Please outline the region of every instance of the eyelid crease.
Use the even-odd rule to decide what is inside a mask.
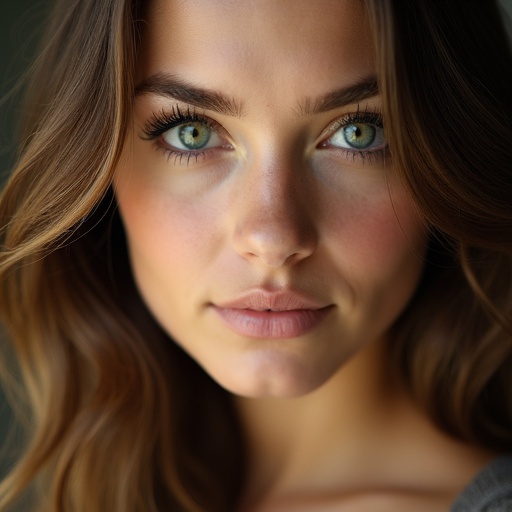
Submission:
[[[320,141],[316,144],[316,148],[322,150],[331,150],[343,155],[343,158],[353,160],[359,159],[364,163],[367,159],[369,163],[379,161],[383,161],[390,157],[389,147],[384,138],[384,143],[376,147],[364,149],[341,147],[329,143],[339,129],[354,124],[365,124],[378,127],[379,129],[384,130],[383,116],[378,111],[366,110],[361,111],[358,106],[357,112],[346,114],[335,119],[321,132]]]
[[[337,127],[346,126],[352,124],[368,124],[376,126],[383,129],[383,120],[382,115],[376,112],[371,112],[368,111],[364,112],[350,113],[337,118],[328,126],[339,126]]]
[[[354,161],[358,158],[363,161],[367,160],[372,161],[384,159],[390,152],[387,144],[374,148],[365,149],[345,148],[329,144],[329,140],[334,136],[335,132],[345,126],[358,123],[371,125],[383,129],[383,119],[382,114],[375,110],[361,110],[359,104],[356,111],[339,116],[330,122],[322,131],[314,146],[318,149],[331,149],[343,154],[343,158]],[[146,121],[141,138],[147,140],[157,140],[167,131],[178,126],[194,122],[202,123],[209,128],[217,133],[219,137],[226,139],[230,138],[228,133],[223,126],[213,119],[203,113],[198,113],[193,106],[187,105],[184,110],[177,104],[172,106],[170,112],[161,109],[159,114],[155,113]],[[179,148],[167,147],[160,140],[157,144],[157,149],[164,151],[168,160],[174,159],[174,165],[185,165],[182,160],[186,159],[186,164],[197,163],[199,159],[205,158],[207,154],[220,148],[189,150],[185,151]]]
[[[181,109],[179,105],[174,105],[169,112],[162,108],[159,113],[153,113],[146,122],[140,136],[143,140],[152,141],[158,152],[162,152],[165,156],[168,162],[172,162],[173,166],[187,166],[196,164],[215,152],[220,149],[226,150],[231,148],[229,142],[221,147],[203,148],[186,150],[172,146],[165,141],[162,136],[171,129],[190,123],[200,123],[216,133],[221,139],[226,139],[226,130],[216,121],[202,113],[196,112],[195,108],[187,105],[185,109]]]
[[[222,125],[204,113],[198,113],[194,106],[186,105],[186,110],[181,109],[178,103],[171,107],[170,114],[163,107],[158,114],[153,113],[150,119],[145,122],[143,131],[147,139],[157,137],[172,127],[189,122],[201,122],[218,132],[226,132]],[[353,123],[365,123],[374,125],[383,128],[383,118],[381,113],[376,110],[366,108],[362,110],[358,104],[356,112],[348,113],[340,116],[333,120],[322,131],[322,135],[326,132],[345,125]]]
[[[141,138],[151,140],[156,138],[172,128],[183,124],[197,122],[202,123],[209,128],[215,131],[220,135],[226,132],[224,128],[216,121],[202,113],[197,113],[194,107],[187,106],[184,112],[178,105],[173,105],[169,113],[165,109],[161,109],[159,114],[153,113],[150,118],[145,122]]]
[[[344,126],[352,124],[367,124],[379,127],[379,128],[384,129],[383,117],[381,113],[376,110],[371,110],[367,109],[361,110],[358,105],[356,112],[349,113],[339,116],[330,122],[322,131],[319,137],[320,144],[335,133],[334,132]]]

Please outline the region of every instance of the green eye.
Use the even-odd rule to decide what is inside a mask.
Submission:
[[[375,150],[385,146],[384,131],[382,127],[371,123],[351,122],[339,127],[334,133],[325,143],[329,146],[358,151]]]
[[[366,149],[374,142],[376,135],[376,127],[367,124],[355,123],[344,127],[343,130],[344,139],[350,146],[356,149]]]
[[[186,151],[191,151],[205,149],[208,147],[221,145],[220,137],[210,128],[202,122],[189,122],[174,127],[166,131],[163,135],[164,141],[170,146],[179,150]]]
[[[183,146],[190,150],[195,150],[203,148],[208,142],[212,131],[206,126],[196,122],[193,123],[182,125],[178,127],[178,136]]]

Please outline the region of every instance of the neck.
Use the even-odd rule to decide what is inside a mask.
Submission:
[[[439,431],[408,397],[405,391],[389,371],[387,342],[381,341],[360,352],[320,388],[304,396],[296,398],[237,398],[236,402],[248,440],[250,469],[246,493],[247,503],[255,503],[263,496],[287,496],[308,491],[314,494],[321,489],[328,489],[332,492],[350,492],[367,489],[424,487],[427,493],[432,480],[425,472],[425,462],[432,461],[432,478],[436,480],[437,465],[445,467],[451,500],[489,459],[490,455],[470,449]],[[458,470],[457,477],[448,476],[450,470]],[[421,469],[416,478],[414,467]]]

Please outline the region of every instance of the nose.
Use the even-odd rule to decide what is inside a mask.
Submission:
[[[233,243],[234,248],[241,256],[254,263],[276,268],[286,265],[292,265],[310,256],[316,248],[317,236],[312,220],[311,199],[308,195],[308,187],[292,169],[274,164],[267,169],[260,168],[246,174],[243,180],[243,184],[237,191],[237,207],[235,211]]]

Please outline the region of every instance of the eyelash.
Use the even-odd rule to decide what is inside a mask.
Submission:
[[[183,163],[189,164],[192,158],[196,162],[201,158],[205,156],[206,151],[212,151],[212,149],[191,151],[187,152],[170,148],[162,143],[159,139],[165,132],[173,128],[182,124],[197,122],[216,132],[221,132],[222,130],[219,124],[205,115],[199,113],[187,106],[186,110],[182,111],[178,105],[172,107],[170,112],[161,110],[159,114],[153,114],[151,118],[146,122],[141,137],[146,140],[156,141],[157,148],[165,153],[169,159],[174,157],[174,163],[182,164]],[[182,161],[186,158],[186,162]]]
[[[353,113],[347,114],[335,120],[323,131],[329,134],[323,141],[318,144],[318,148],[330,148],[328,141],[333,136],[336,131],[346,126],[353,124],[365,124],[377,127],[377,128],[384,129],[383,117],[379,112],[370,110],[360,110],[358,106],[357,112]],[[370,162],[383,160],[390,150],[387,145],[376,149],[360,150],[355,148],[351,149],[339,147],[334,148],[337,152],[342,154],[344,158],[351,158],[353,162],[358,158],[362,161],[368,160]]]
[[[194,150],[186,151],[170,148],[161,141],[160,137],[169,130],[183,124],[197,122],[218,133],[225,131],[218,123],[207,116],[199,113],[189,107],[184,111],[176,105],[168,112],[161,110],[159,114],[155,114],[146,122],[141,137],[145,140],[156,141],[157,148],[165,153],[169,159],[174,157],[174,164],[189,164],[192,158],[194,163],[205,156],[207,152],[211,152],[219,148],[210,148],[203,150]],[[332,122],[324,131],[326,137],[318,144],[318,148],[328,148],[333,149],[342,154],[344,158],[351,158],[353,162],[358,158],[364,162],[367,158],[370,162],[383,160],[388,152],[388,145],[377,149],[361,150],[330,146],[328,142],[335,132],[345,126],[357,123],[370,125],[383,129],[383,119],[381,114],[375,111],[367,110],[360,111],[359,107],[356,112],[345,115]]]

